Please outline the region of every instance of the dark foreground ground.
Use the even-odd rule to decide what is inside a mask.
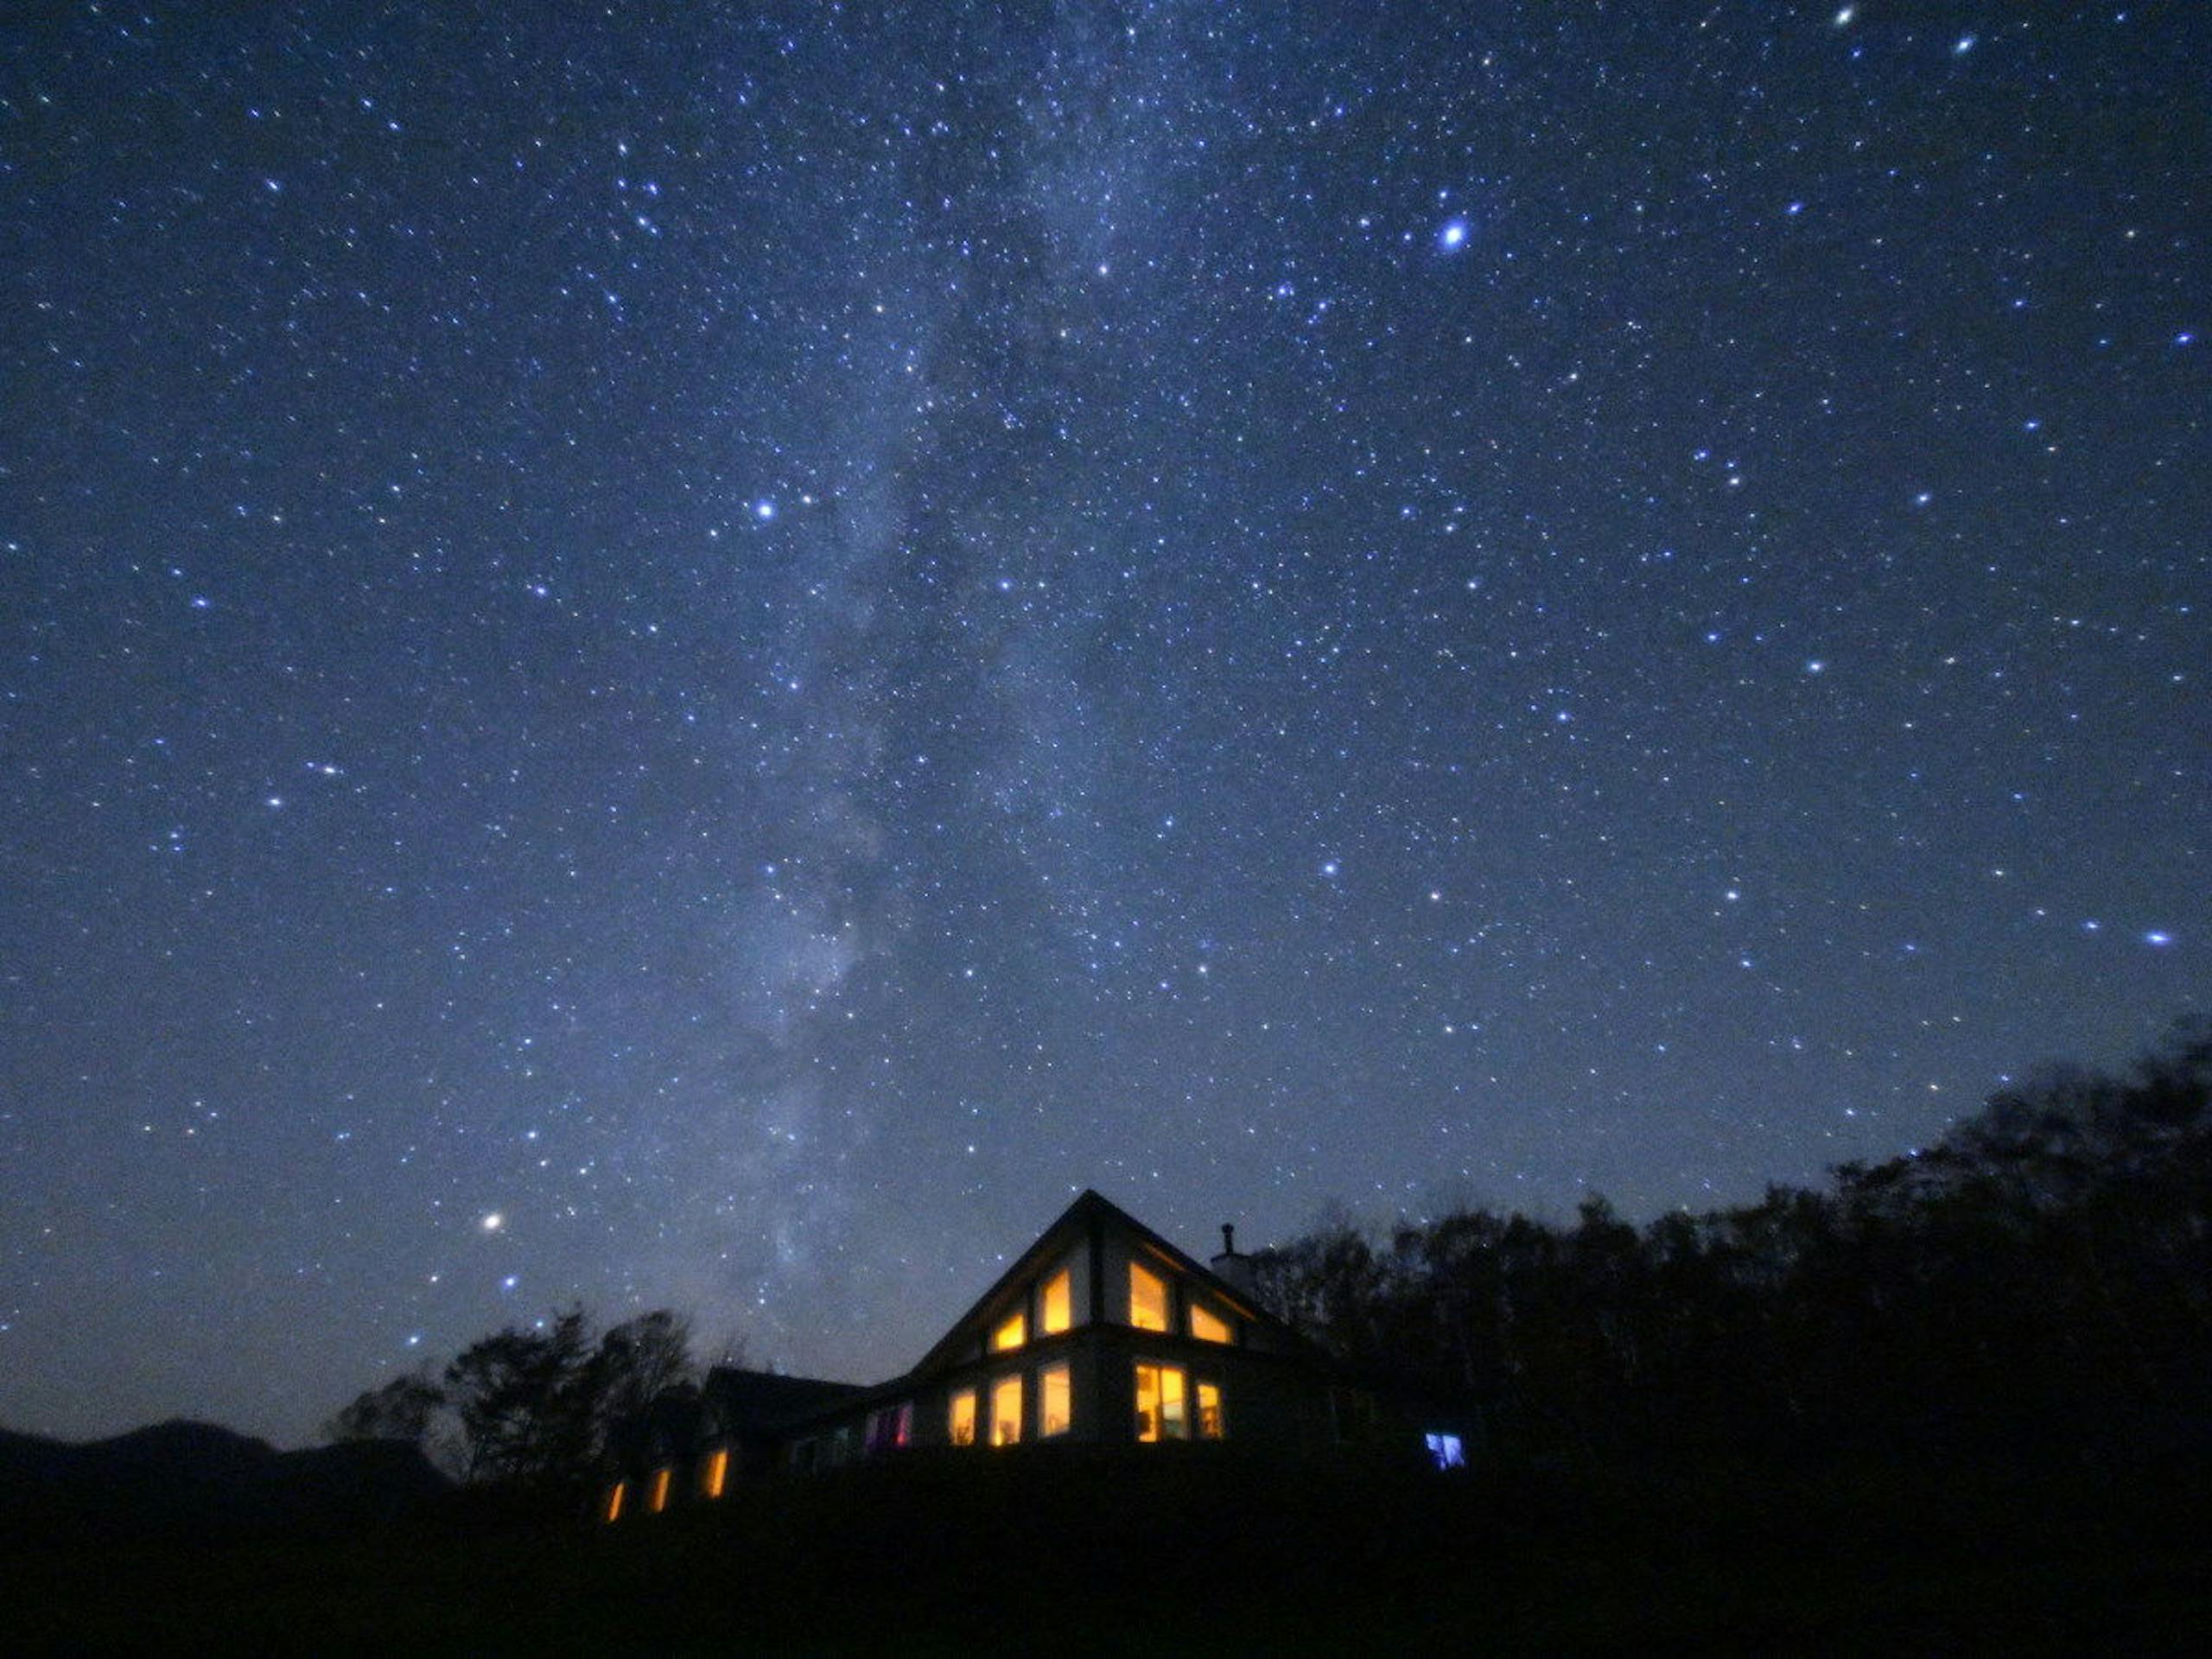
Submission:
[[[464,1503],[362,1536],[34,1546],[0,1560],[0,1653],[243,1653],[1343,1654],[1679,1652],[2114,1654],[2212,1652],[2212,1492],[2196,1461],[2128,1470],[1866,1468],[1790,1477],[1756,1469],[1631,1478],[1491,1470],[1460,1475],[1307,1465],[1294,1470],[1205,1454],[1155,1461],[970,1455],[747,1491],[715,1506],[607,1529],[526,1519]]]

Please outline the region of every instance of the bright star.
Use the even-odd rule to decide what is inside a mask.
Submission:
[[[1446,223],[1440,230],[1439,237],[1440,244],[1443,250],[1448,252],[1458,251],[1466,243],[1470,230],[1466,220],[1455,219]]]

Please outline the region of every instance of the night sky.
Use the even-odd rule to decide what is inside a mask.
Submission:
[[[2119,1065],[2205,1001],[2212,933],[2210,20],[2199,5],[1290,4],[386,6],[328,3],[30,6],[0,35],[0,1424],[79,1435],[188,1413],[294,1442],[359,1389],[577,1300],[606,1321],[670,1304],[765,1363],[865,1381],[903,1370],[1080,1187],[1093,1185],[1189,1249],[1289,1237],[1338,1201],[1370,1220],[1470,1201],[1563,1217],[1592,1189],[1631,1217],[1728,1204],[1922,1143],[2045,1057]]]

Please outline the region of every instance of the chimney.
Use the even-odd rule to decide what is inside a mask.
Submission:
[[[1235,1249],[1233,1224],[1226,1224],[1222,1226],[1223,1250],[1212,1258],[1209,1265],[1213,1274],[1234,1289],[1247,1296],[1253,1295],[1255,1290],[1250,1258]]]

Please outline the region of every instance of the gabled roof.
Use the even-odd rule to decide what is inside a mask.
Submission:
[[[1094,1190],[1086,1188],[950,1326],[899,1382],[930,1371],[957,1353],[975,1324],[1015,1285],[1089,1236],[1094,1221],[1133,1237],[1246,1319],[1266,1324],[1302,1345],[1304,1341],[1257,1306],[1248,1294],[1224,1281],[1210,1269]]]
[[[711,1370],[702,1391],[702,1402],[725,1429],[744,1432],[766,1431],[830,1406],[842,1404],[868,1390],[861,1385],[724,1366]]]

